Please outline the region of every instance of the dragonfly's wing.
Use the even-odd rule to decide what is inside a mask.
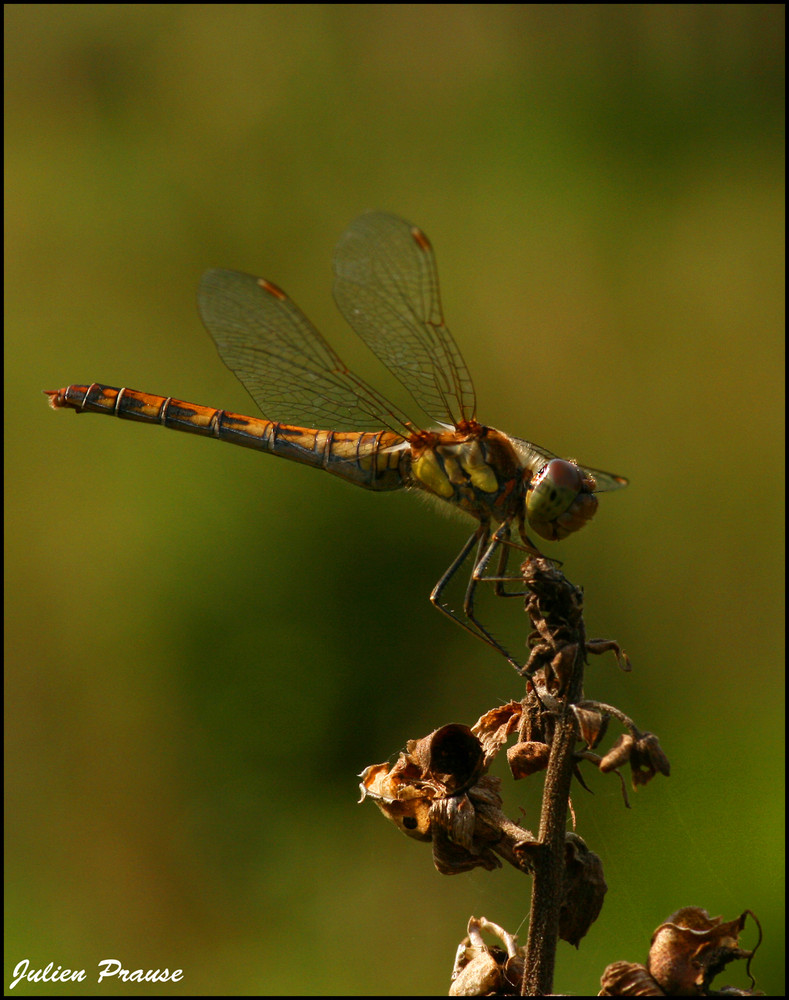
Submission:
[[[511,437],[510,440],[518,453],[521,460],[532,472],[537,473],[545,464],[558,456],[543,447],[522,439]],[[630,481],[626,478],[597,469],[579,464],[579,468],[593,477],[596,484],[594,492],[610,491],[626,487]]]
[[[427,414],[440,421],[455,423],[475,416],[475,395],[472,381],[461,354],[443,319],[434,252],[425,234],[404,220],[385,213],[369,213],[355,220],[341,237],[334,254],[334,297],[344,317],[377,356],[402,383]]]
[[[411,424],[405,415],[346,367],[332,348],[287,295],[270,282],[240,272],[216,269],[205,272],[199,287],[198,306],[202,319],[227,367],[238,377],[268,419],[321,428],[366,430],[388,427],[401,432]]]
[[[624,488],[629,484],[629,480],[625,477],[620,476],[601,470],[581,465],[580,467],[583,472],[588,473],[593,477],[596,483],[594,493],[614,490]]]

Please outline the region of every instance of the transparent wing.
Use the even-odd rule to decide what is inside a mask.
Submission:
[[[214,341],[224,363],[237,376],[268,419],[330,429],[377,430],[388,427],[399,432],[408,431],[413,425],[406,415],[346,367],[337,354],[288,296],[272,283],[241,272],[216,269],[204,273],[198,292],[198,306],[203,322]]]
[[[549,461],[559,456],[547,449],[528,441],[512,437],[510,441],[515,447],[524,462],[535,474]],[[595,493],[615,490],[626,487],[630,482],[627,478],[594,468],[585,466],[578,463],[580,469],[594,478],[596,483]]]
[[[628,478],[605,472],[605,471],[581,465],[580,467],[583,471],[592,475],[596,482],[595,493],[615,490],[626,487],[629,483]]]
[[[461,354],[443,320],[434,252],[425,234],[404,220],[385,213],[369,213],[355,220],[341,237],[334,254],[334,297],[343,316],[388,369],[396,376],[426,413],[435,419],[454,424],[475,417],[475,394],[472,381]]]

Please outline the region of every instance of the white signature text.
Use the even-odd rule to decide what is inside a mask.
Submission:
[[[104,979],[115,978],[123,982],[135,983],[148,982],[179,982],[183,977],[183,970],[177,969],[171,971],[167,969],[146,970],[140,969],[131,970],[124,968],[118,959],[106,959],[98,962],[98,975],[97,982],[101,983]],[[15,966],[10,986],[11,990],[22,981],[52,983],[83,982],[86,978],[86,971],[66,969],[51,962],[43,969],[30,969],[30,959],[23,959]]]

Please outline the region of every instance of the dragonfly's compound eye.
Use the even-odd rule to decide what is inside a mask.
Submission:
[[[542,537],[551,540],[560,540],[584,526],[596,514],[597,500],[593,493],[595,486],[594,480],[589,476],[585,476],[575,463],[560,459],[552,459],[540,470],[528,489],[525,502],[527,520],[534,531]]]

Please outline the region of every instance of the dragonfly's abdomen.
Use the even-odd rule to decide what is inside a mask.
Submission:
[[[273,454],[318,467],[349,481],[375,491],[386,491],[404,488],[406,484],[404,472],[407,453],[403,448],[404,438],[391,431],[368,432],[349,432],[313,429],[274,423],[266,449]]]
[[[211,437],[241,446],[253,448],[324,470],[371,490],[385,491],[403,488],[407,457],[403,437],[389,430],[372,433],[331,431],[293,426],[150,394],[93,383],[89,385],[73,385],[48,393],[52,408],[71,408],[79,412],[96,412],[142,422],[159,424],[169,428]]]

